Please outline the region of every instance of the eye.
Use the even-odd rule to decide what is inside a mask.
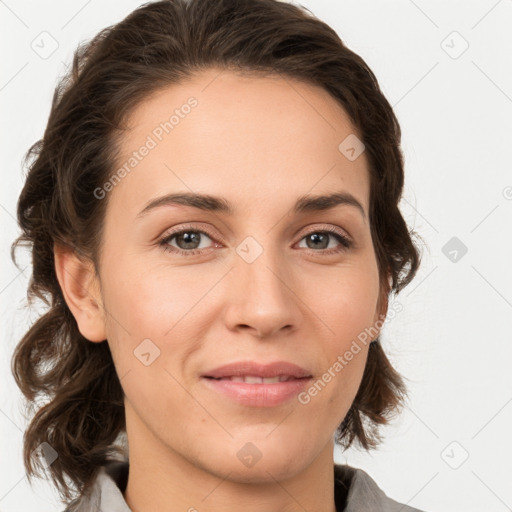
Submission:
[[[213,239],[206,231],[189,228],[176,231],[166,236],[158,242],[164,251],[168,251],[187,256],[199,254],[205,250],[205,247],[201,243],[205,237],[211,240]],[[172,245],[171,243],[175,238],[176,240],[177,247]]]
[[[191,227],[175,231],[165,236],[158,243],[164,250],[184,256],[191,256],[203,253],[215,247],[203,245],[204,238],[212,241],[213,237],[207,231]],[[352,241],[338,230],[335,228],[327,228],[327,229],[311,231],[302,237],[299,243],[305,240],[307,248],[313,253],[330,254],[338,253],[348,250],[352,245]],[[332,247],[330,242],[334,240],[338,242],[337,246]],[[217,246],[221,245],[216,243]]]
[[[309,231],[300,241],[305,240],[307,249],[313,249],[313,252],[320,252],[323,254],[332,254],[341,252],[349,249],[353,245],[350,239],[335,228],[327,228],[329,229]],[[335,240],[338,242],[338,246],[330,247],[330,241]]]

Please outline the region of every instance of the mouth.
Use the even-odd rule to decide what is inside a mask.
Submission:
[[[202,377],[218,379],[225,379],[242,378],[245,382],[254,383],[261,383],[261,380],[253,380],[256,379],[278,379],[268,382],[281,382],[293,379],[298,379],[312,376],[310,372],[304,368],[291,362],[283,361],[278,361],[267,363],[259,363],[250,360],[248,361],[238,361],[227,364],[205,372]]]
[[[230,376],[215,378],[217,377],[205,376],[204,378],[210,379],[218,381],[225,381],[238,382],[250,384],[272,384],[281,382],[285,382],[308,379],[311,377],[297,377],[289,375],[281,375],[273,377],[263,377],[248,375],[243,375],[241,376]]]
[[[276,406],[287,402],[303,390],[312,379],[312,374],[300,366],[284,361],[279,361],[267,364],[259,364],[253,361],[239,361],[222,366],[201,375],[201,379],[209,391],[214,391],[216,395],[245,406],[260,407]]]
[[[209,392],[213,392],[218,396],[241,405],[255,407],[274,407],[288,402],[301,393],[311,380],[310,377],[297,378],[288,376],[279,376],[268,378],[253,376],[246,376],[226,377],[220,378],[204,377],[201,379]]]

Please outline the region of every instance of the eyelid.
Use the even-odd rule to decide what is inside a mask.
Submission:
[[[201,224],[197,225],[198,224],[184,224],[164,232],[158,239],[161,240],[168,237],[172,235],[178,234],[182,232],[187,230],[197,232],[195,231],[205,234],[211,238],[218,238],[222,241],[222,237],[213,234],[209,228],[205,227]]]
[[[307,226],[299,232],[301,233],[299,241],[305,236],[311,233],[319,231],[320,232],[326,232],[331,233],[342,236],[348,240],[353,244],[353,238],[349,235],[347,231],[342,228],[329,225],[325,225],[314,223]]]

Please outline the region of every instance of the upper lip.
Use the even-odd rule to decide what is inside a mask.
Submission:
[[[208,377],[219,378],[235,376],[255,376],[265,378],[269,378],[279,376],[291,376],[297,378],[311,377],[311,374],[305,369],[295,364],[284,361],[278,361],[264,364],[260,364],[253,361],[236,361],[213,369],[204,373],[201,377]]]

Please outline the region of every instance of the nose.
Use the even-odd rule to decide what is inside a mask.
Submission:
[[[291,332],[299,328],[303,318],[302,309],[304,304],[297,295],[299,284],[293,273],[282,257],[278,255],[276,250],[265,249],[255,260],[249,263],[243,256],[236,254],[233,263],[234,267],[229,274],[227,305],[225,316],[226,325],[231,330],[246,330],[259,339],[275,337],[285,332]]]

